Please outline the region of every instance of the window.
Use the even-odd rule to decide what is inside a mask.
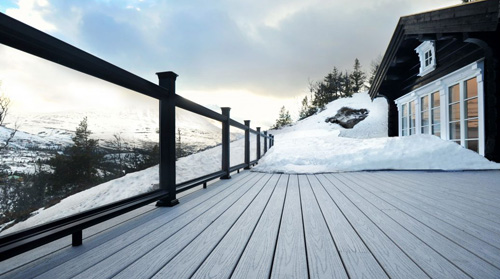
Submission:
[[[439,91],[438,91],[431,94],[430,112],[431,116],[431,134],[439,137],[441,135],[440,116],[440,95]]]
[[[464,120],[464,128],[466,129],[465,136],[465,147],[472,150],[478,152],[479,139],[478,106],[478,93],[477,78],[473,78],[465,81],[464,92],[464,113],[465,111]]]
[[[399,136],[407,136],[415,134],[425,134],[434,135],[454,142],[464,147],[484,155],[484,119],[482,115],[483,93],[483,84],[482,80],[483,62],[478,61],[423,86],[397,99],[396,103],[398,107],[400,120],[399,129]]]
[[[415,50],[419,56],[420,64],[419,72],[418,76],[423,76],[434,70],[436,67],[435,49],[435,45],[434,41],[425,41],[416,48],[415,49]]]

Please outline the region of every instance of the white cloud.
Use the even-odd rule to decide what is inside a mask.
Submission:
[[[20,0],[17,2],[18,8],[10,8],[6,9],[6,14],[14,18],[40,30],[47,32],[51,32],[57,30],[57,26],[52,23],[47,21],[44,17],[51,13],[52,11],[50,3],[46,0]]]

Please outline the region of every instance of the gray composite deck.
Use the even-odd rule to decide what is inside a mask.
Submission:
[[[159,208],[148,206],[84,232],[85,238],[82,247],[70,247],[69,237],[0,263],[0,278],[230,278],[491,278],[500,278],[500,171],[450,172],[400,171],[364,172],[306,175],[267,174],[245,171],[228,180],[219,181],[205,190],[197,191],[180,199],[180,204],[172,208]]]

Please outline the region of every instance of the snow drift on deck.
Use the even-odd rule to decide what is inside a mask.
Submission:
[[[324,111],[301,121],[294,125],[277,131],[271,131],[275,136],[275,145],[263,158],[254,170],[266,172],[301,173],[315,173],[348,171],[394,169],[417,170],[415,169],[452,170],[485,169],[499,169],[500,165],[489,161],[483,157],[452,142],[443,140],[437,137],[429,135],[414,135],[406,137],[387,137],[387,104],[385,98],[377,98],[372,103],[367,93],[357,93],[352,98],[340,99],[329,104]],[[367,118],[359,123],[352,129],[345,129],[338,125],[324,122],[326,118],[335,115],[340,108],[346,106],[357,109],[364,108],[370,110]]]

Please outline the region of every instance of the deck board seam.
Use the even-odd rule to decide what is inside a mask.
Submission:
[[[346,220],[362,242],[366,248],[370,253],[374,259],[387,276],[387,278],[391,278],[391,277],[388,272],[375,255],[372,250],[366,243],[364,239],[361,236],[356,228],[345,214],[338,204],[333,198],[330,193],[326,190],[326,186],[318,179],[319,183],[323,188],[335,205],[339,210]],[[319,174],[323,177],[329,181],[333,186],[334,184],[324,175],[326,174]]]
[[[414,214],[407,213],[407,210],[401,208],[395,205],[391,202],[384,198],[370,191],[373,195],[393,206],[402,212],[406,215],[437,233],[475,256],[489,264],[494,267],[500,270],[500,266],[498,266],[491,262],[487,259],[483,257],[472,251],[458,242],[449,237],[448,236],[432,227],[412,215]],[[466,231],[464,231],[457,227],[444,221],[433,215],[424,211],[423,212],[442,222],[444,222],[460,231],[467,234],[472,237],[474,237],[478,240],[490,246],[495,247],[489,243],[481,239],[474,236]],[[416,209],[416,210],[420,210],[420,209],[410,204],[406,203],[407,205]],[[395,199],[399,199],[403,204],[405,202],[401,200],[396,197],[396,196],[390,195]],[[359,186],[365,189],[365,187]],[[394,219],[389,216],[389,218]],[[368,191],[370,190],[365,190]],[[387,194],[391,195],[388,193]]]
[[[428,211],[417,207],[414,205],[410,204],[404,200],[397,196],[391,193],[387,192],[385,192],[389,195],[405,203],[432,216],[438,219],[442,222],[444,222],[458,229],[463,231],[468,234],[482,241],[487,243],[489,245],[493,246],[498,249],[500,249],[500,245],[498,246],[477,235],[473,233],[468,230],[463,229],[465,228],[460,228],[453,224],[445,220],[444,220],[440,217],[436,216],[436,214],[428,212]],[[483,227],[474,223],[472,223],[466,220],[463,221],[465,221],[470,225],[474,226],[473,227],[481,228],[485,229]],[[445,211],[440,210],[439,212],[441,212],[450,216],[454,216],[450,214],[449,214]],[[388,183],[394,187],[399,187],[393,183],[389,181]],[[490,231],[486,229],[485,230],[487,231],[493,234],[495,233]],[[461,219],[459,215],[457,218]]]
[[[311,278],[310,265],[309,261],[306,237],[305,226],[304,217],[302,200],[301,189],[300,180],[298,180],[298,176],[297,175],[298,185],[298,189],[300,206],[301,216],[302,228],[302,232],[304,236],[303,240],[304,244],[306,261],[307,265],[307,270],[308,278]]]
[[[345,271],[348,278],[350,279],[351,277],[347,268],[345,262],[343,258],[342,253],[340,253],[337,243],[333,236],[331,227],[330,226],[326,220],[325,216],[324,215],[323,209],[320,205],[319,201],[318,201],[316,193],[311,185],[310,178],[309,180],[309,175],[307,175],[307,180],[309,183],[309,187],[310,187],[317,204],[318,204],[318,206],[324,221],[330,233],[330,236],[334,244],[341,261],[343,267]]]
[[[362,210],[355,203],[341,190],[334,184],[338,191],[340,191],[344,196],[346,198],[375,226],[395,245],[404,254],[421,270],[430,278],[432,278],[432,276],[409,255],[396,241],[392,238],[375,222]],[[346,185],[344,182],[337,179],[342,184]]]
[[[151,277],[152,278],[154,277],[167,265],[194,241],[225,213],[226,212],[252,189],[253,186],[266,176],[261,176],[258,180],[254,182],[252,186],[248,187],[248,189],[238,198],[234,202],[230,204],[214,219],[192,239],[184,245],[185,246],[174,254],[169,260],[165,262],[163,266],[158,269]],[[162,242],[162,243],[172,236],[179,232],[178,230]],[[264,186],[263,186],[252,200],[253,201],[257,195],[261,192]],[[221,239],[216,243],[218,244],[227,233],[226,231]],[[121,271],[116,273],[115,275],[120,273],[123,269]],[[235,224],[233,223],[230,228]],[[268,181],[271,177],[270,175]],[[233,191],[231,194],[235,193]],[[244,208],[246,209],[248,207],[248,206]],[[194,221],[193,219],[190,223]],[[194,273],[190,275],[192,276],[194,274]],[[197,270],[200,267],[198,266]],[[237,219],[239,219],[240,215]]]
[[[192,273],[189,277],[192,277],[208,258],[213,252],[216,248],[238,221],[241,217],[248,209],[255,200],[263,190],[272,178],[272,174],[261,188],[255,195],[238,217],[232,223],[227,230],[217,242],[217,243],[212,249],[206,256],[204,260],[200,262],[198,266]],[[271,196],[274,191],[274,188],[266,203],[266,207]],[[207,228],[215,222],[218,218],[217,217]],[[261,217],[264,210],[263,210],[260,215]],[[228,208],[226,209],[228,209],[232,206],[228,206]],[[188,244],[184,247],[186,247],[190,244]],[[235,265],[233,269],[237,267]],[[256,183],[260,181],[261,180],[257,181],[256,182]],[[183,251],[182,249],[179,253]],[[255,226],[257,225],[258,221],[257,222]],[[252,187],[256,185],[254,183],[254,185]],[[173,259],[175,256],[171,258]],[[223,211],[226,212],[227,210]],[[167,265],[168,263],[164,264]],[[260,221],[260,216],[259,219]]]
[[[353,191],[357,193],[360,197],[373,206],[378,209],[386,216],[392,220],[400,226],[409,233],[418,239],[428,247],[431,249],[443,258],[462,272],[471,278],[474,278],[469,273],[464,270],[459,266],[449,259],[444,255],[440,252],[435,249],[430,245],[411,231],[406,228],[406,227],[396,220],[387,214],[381,209],[371,202],[366,198],[362,195],[361,195],[353,189],[346,184],[344,182],[344,185]],[[345,178],[351,181],[353,183],[361,187],[358,183],[352,180],[353,179]]]
[[[277,232],[273,254],[273,260],[272,260],[268,275],[268,279],[271,279],[272,273],[272,271],[274,267],[275,260],[277,249],[278,241],[282,226],[282,222],[285,209],[285,205],[287,198],[289,182],[290,182],[290,175],[287,175],[287,179],[285,193],[283,200],[283,204],[280,218],[279,223],[279,228]]]

